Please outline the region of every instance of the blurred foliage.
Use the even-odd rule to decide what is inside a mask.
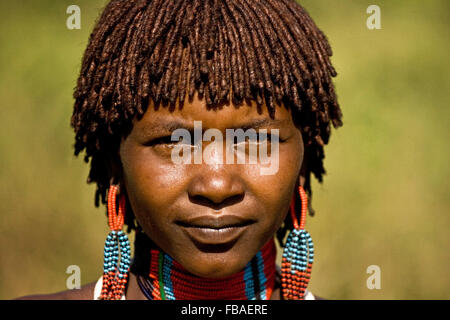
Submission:
[[[333,133],[326,155],[327,174],[323,184],[313,183],[313,205],[318,214],[306,223],[316,245],[316,259],[311,282],[312,292],[330,299],[450,299],[449,256],[449,140],[449,44],[448,40],[450,1],[352,1],[302,0],[302,4],[329,38],[334,51],[333,62],[339,74],[336,80],[337,91],[344,114],[344,126]],[[67,267],[73,264],[80,266],[82,284],[94,281],[101,275],[103,243],[108,230],[103,208],[94,208],[94,186],[85,184],[89,168],[81,159],[73,157],[73,132],[69,125],[73,102],[72,94],[89,34],[105,1],[72,0],[0,1],[0,202],[2,206],[0,219],[0,298],[7,299],[27,294],[56,292],[66,289]],[[366,29],[367,8],[372,3],[381,7],[382,30]],[[68,30],[66,8],[73,3],[81,7],[81,30]],[[381,290],[369,290],[366,286],[368,265],[378,265],[381,269]]]

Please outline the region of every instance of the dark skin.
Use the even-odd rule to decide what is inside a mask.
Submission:
[[[276,232],[285,218],[296,187],[304,182],[304,171],[303,160],[304,150],[301,133],[292,120],[291,112],[283,106],[278,106],[274,118],[271,118],[265,107],[259,108],[253,103],[238,108],[232,105],[223,105],[217,110],[207,110],[205,100],[194,97],[193,101],[184,103],[183,108],[150,107],[141,120],[135,120],[130,134],[122,140],[119,153],[120,163],[113,163],[113,171],[120,185],[120,192],[125,192],[139,225],[155,244],[177,261],[188,271],[198,276],[211,278],[224,277],[239,272]],[[261,164],[226,164],[225,158],[210,164],[174,164],[170,156],[175,142],[170,142],[170,132],[163,127],[174,121],[182,122],[186,129],[191,129],[194,121],[202,121],[203,130],[215,128],[223,132],[225,148],[225,128],[253,128],[257,131],[261,129],[279,129],[279,170],[273,175],[260,175]],[[201,215],[217,216],[230,214],[253,221],[238,238],[225,245],[207,245],[195,242],[176,221]],[[93,299],[94,282],[76,290],[71,290],[55,294],[24,297],[30,299]],[[146,299],[138,287],[135,276],[131,273],[126,299]],[[271,298],[280,300],[280,288],[275,288]],[[203,141],[203,150],[209,142]]]

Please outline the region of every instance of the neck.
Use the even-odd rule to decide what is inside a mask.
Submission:
[[[165,253],[154,247],[147,251],[147,272],[141,272],[137,273],[137,279],[140,289],[148,299],[157,300],[205,300],[210,299],[233,300],[247,300],[270,299],[274,288],[276,269],[275,265],[276,251],[275,245],[272,239],[264,245],[264,246],[246,266],[243,270],[227,277],[214,279],[198,277],[188,272],[177,262]]]

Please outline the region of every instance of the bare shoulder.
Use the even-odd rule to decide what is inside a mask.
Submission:
[[[94,289],[97,282],[93,282],[83,286],[79,289],[68,290],[51,294],[42,294],[25,296],[14,299],[17,300],[93,300],[94,296]]]

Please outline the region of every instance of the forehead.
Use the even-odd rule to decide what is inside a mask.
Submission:
[[[220,130],[228,128],[259,127],[283,127],[293,125],[291,113],[289,109],[282,105],[277,105],[273,116],[270,115],[265,105],[259,106],[253,101],[237,106],[230,103],[222,105],[216,108],[208,108],[204,99],[200,99],[195,95],[193,101],[186,101],[182,107],[178,106],[171,108],[162,105],[156,106],[151,103],[144,115],[140,120],[135,119],[133,126],[133,130],[150,130],[164,127],[171,132],[179,127],[192,126],[194,121],[201,121],[203,129],[216,128]]]

